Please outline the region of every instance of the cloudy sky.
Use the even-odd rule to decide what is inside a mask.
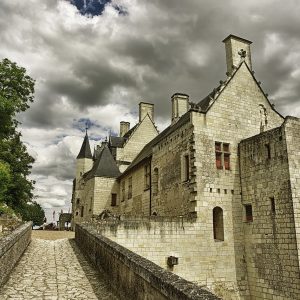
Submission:
[[[36,180],[36,197],[49,214],[53,211],[67,210],[70,205],[72,180],[74,173],[75,158],[79,151],[84,133],[85,121],[89,122],[89,132],[94,144],[110,133],[117,134],[120,120],[129,120],[133,126],[137,118],[137,107],[140,100],[155,103],[155,116],[159,129],[163,129],[170,121],[170,97],[175,91],[190,94],[191,101],[197,102],[207,95],[225,76],[225,52],[222,40],[231,33],[252,40],[252,61],[256,76],[278,110],[284,115],[290,114],[300,117],[299,95],[300,91],[300,2],[296,0],[283,1],[271,0],[220,1],[216,0],[66,0],[0,0],[0,60],[6,57],[27,69],[29,75],[36,80],[35,101],[29,110],[20,116],[22,134],[29,151],[36,159],[31,177]]]

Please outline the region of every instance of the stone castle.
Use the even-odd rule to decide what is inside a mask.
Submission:
[[[193,103],[186,94],[176,93],[171,97],[172,115],[171,123],[161,134],[157,130],[154,119],[154,105],[142,101],[139,105],[139,121],[132,129],[128,122],[120,122],[120,136],[111,136],[91,153],[87,134],[77,157],[76,174],[73,185],[72,208],[73,224],[89,221],[106,210],[127,220],[150,216],[148,225],[139,224],[132,229],[120,224],[114,234],[104,228],[103,233],[118,242],[187,279],[209,288],[224,299],[300,299],[300,149],[300,119],[293,117],[284,117],[276,111],[254,75],[251,59],[250,41],[230,34],[224,41],[226,50],[227,76],[208,96],[198,103]],[[169,256],[177,259],[171,264],[165,258]]]

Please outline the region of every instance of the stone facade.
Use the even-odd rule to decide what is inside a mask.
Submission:
[[[299,204],[299,187],[294,186],[299,180],[299,151],[292,147],[299,142],[300,132],[300,120],[288,117],[282,126],[242,141],[240,145],[241,164],[242,202],[244,209],[243,221],[245,241],[245,254],[250,293],[257,299],[263,299],[261,295],[272,297],[274,295],[279,296],[283,299],[300,299],[299,256],[298,250],[299,238],[297,231],[299,224],[297,210],[297,202]],[[247,207],[251,207],[252,215],[247,214]]]
[[[31,240],[32,223],[28,222],[20,226],[16,229],[10,234],[0,239],[0,287],[1,288],[8,279],[11,272],[28,246]]]
[[[227,78],[199,103],[193,103],[186,94],[175,93],[171,98],[172,106],[171,125],[157,136],[150,104],[145,106],[140,114],[145,119],[118,139],[111,137],[109,147],[122,174],[116,176],[111,182],[111,190],[100,187],[94,201],[104,198],[96,212],[106,209],[117,215],[133,218],[147,216],[155,216],[166,219],[159,229],[152,224],[137,226],[131,232],[127,227],[117,226],[114,235],[103,229],[104,234],[166,268],[164,259],[172,250],[179,254],[181,263],[173,269],[175,273],[210,288],[225,299],[300,299],[299,283],[300,239],[300,170],[300,157],[298,146],[300,139],[300,120],[292,117],[284,118],[276,111],[254,76],[251,59],[250,41],[231,35],[224,40],[226,52]],[[195,221],[182,224],[184,230],[171,226],[166,218],[174,216],[193,217]],[[96,186],[90,186],[81,196],[90,198],[88,190],[94,191]],[[78,221],[91,219],[93,212]],[[145,245],[146,252],[137,248],[139,244]],[[114,201],[109,201],[110,193],[116,194]],[[122,239],[126,230],[126,242]],[[85,181],[84,186],[88,187],[89,183]]]
[[[169,299],[176,300],[218,300],[219,298],[208,291],[168,271],[163,269],[152,262],[137,254],[132,252],[109,239],[97,233],[96,231],[85,226],[76,225],[76,230],[75,239],[78,245],[100,271],[104,272],[110,276],[110,282],[112,286],[120,296],[120,299],[134,299],[141,300],[145,299],[154,300],[165,300]]]

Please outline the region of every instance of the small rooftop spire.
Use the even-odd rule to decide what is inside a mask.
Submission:
[[[92,159],[92,155],[90,147],[89,140],[87,132],[88,127],[87,129],[86,127],[86,134],[83,141],[80,151],[77,157],[77,159],[83,158],[87,158]]]

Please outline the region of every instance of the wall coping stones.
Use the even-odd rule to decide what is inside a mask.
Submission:
[[[31,230],[32,226],[32,222],[26,222],[18,227],[13,231],[9,234],[1,238],[0,239],[0,258],[11,248],[26,231]]]
[[[10,274],[16,263],[17,263],[29,244],[31,240],[32,222],[28,222],[21,225],[13,231],[8,235],[1,238],[0,241],[0,288],[8,279]]]
[[[191,300],[213,300],[222,299],[199,286],[182,278],[175,274],[160,267],[154,263],[139,255],[129,250],[113,241],[98,233],[96,229],[87,225],[82,225],[76,224],[75,240],[78,242],[80,231],[87,235],[92,236],[97,243],[98,243],[117,259],[127,266],[136,274],[137,274],[163,295],[170,299]]]

